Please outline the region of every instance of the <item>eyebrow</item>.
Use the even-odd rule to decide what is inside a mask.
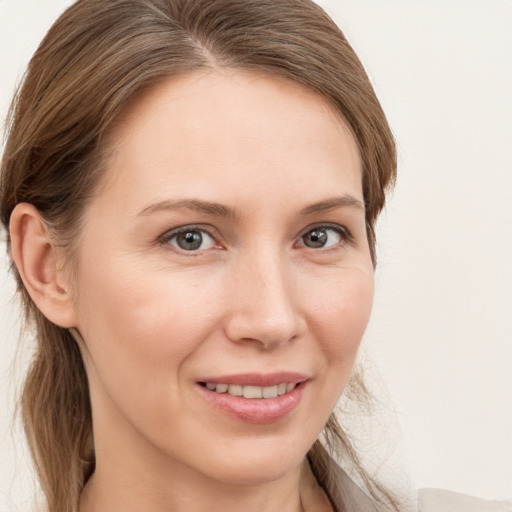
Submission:
[[[230,218],[240,217],[235,210],[225,205],[219,203],[194,199],[183,199],[174,201],[166,200],[152,204],[142,209],[136,216],[144,216],[161,211],[169,211],[182,209],[186,209],[212,216]],[[349,207],[364,211],[365,209],[363,202],[349,195],[343,195],[326,199],[303,208],[299,213],[300,216],[305,216],[316,213],[319,213],[343,207]]]
[[[144,208],[138,214],[138,216],[142,216],[149,215],[155,212],[173,210],[186,209],[209,215],[220,217],[227,217],[232,218],[237,217],[236,211],[222,204],[213,202],[193,199],[183,199],[181,200],[172,201],[166,200],[155,203]]]
[[[347,194],[346,195],[338,196],[326,199],[306,207],[300,211],[300,215],[304,216],[316,213],[320,213],[342,207],[349,207],[364,211],[365,207],[364,203],[357,199]]]

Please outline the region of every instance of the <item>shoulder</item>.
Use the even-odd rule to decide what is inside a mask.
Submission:
[[[455,492],[438,489],[423,489],[419,491],[418,500],[419,512],[512,512],[512,502],[500,501],[490,501]]]

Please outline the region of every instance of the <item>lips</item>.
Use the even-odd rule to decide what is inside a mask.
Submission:
[[[217,411],[230,417],[250,423],[265,424],[276,422],[284,418],[289,414],[299,405],[304,389],[308,382],[308,377],[301,374],[285,372],[273,374],[245,374],[214,377],[210,377],[198,382],[198,389],[207,400]]]

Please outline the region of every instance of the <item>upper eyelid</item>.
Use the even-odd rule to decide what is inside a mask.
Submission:
[[[342,233],[346,235],[347,238],[352,239],[354,238],[350,230],[345,226],[335,223],[324,222],[324,223],[320,222],[311,225],[303,229],[297,236],[299,237],[303,236],[310,231],[322,228],[333,229]]]
[[[317,223],[307,228],[301,232],[298,237],[299,240],[310,231],[323,228],[330,229],[337,231],[342,240],[337,244],[333,246],[317,248],[313,249],[308,247],[304,244],[298,245],[301,249],[305,248],[312,251],[315,253],[323,253],[335,251],[346,245],[351,246],[356,246],[356,238],[347,227],[336,223]]]
[[[170,229],[166,231],[156,239],[156,243],[161,246],[165,246],[166,250],[172,250],[177,255],[185,256],[189,258],[196,257],[215,249],[219,249],[224,247],[223,242],[219,242],[220,237],[211,232],[215,230],[210,227],[205,227],[204,225],[184,224],[184,225]],[[172,239],[178,235],[188,231],[200,231],[207,234],[212,240],[214,246],[209,248],[187,251],[170,243]]]
[[[176,235],[186,231],[202,231],[206,233],[211,237],[215,239],[219,238],[214,232],[218,231],[213,228],[214,227],[206,226],[203,224],[187,224],[180,226],[167,230],[159,236],[159,240],[167,240],[171,238]]]
[[[215,247],[207,249],[198,249],[190,252],[189,256],[217,248],[220,246],[225,246],[221,236],[217,234],[219,231],[210,226],[191,224],[185,224],[183,225],[169,229],[156,238],[157,245],[174,246],[169,242],[178,235],[184,232],[191,231],[201,231],[211,238]],[[181,248],[174,248],[179,252]]]

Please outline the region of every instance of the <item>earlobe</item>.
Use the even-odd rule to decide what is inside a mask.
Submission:
[[[26,203],[20,203],[15,208],[10,219],[11,253],[15,264],[26,289],[39,310],[52,322],[62,327],[70,327],[76,324],[74,302],[66,273],[60,268],[62,263],[59,259],[59,255],[50,238],[46,224],[38,211],[33,205]]]

